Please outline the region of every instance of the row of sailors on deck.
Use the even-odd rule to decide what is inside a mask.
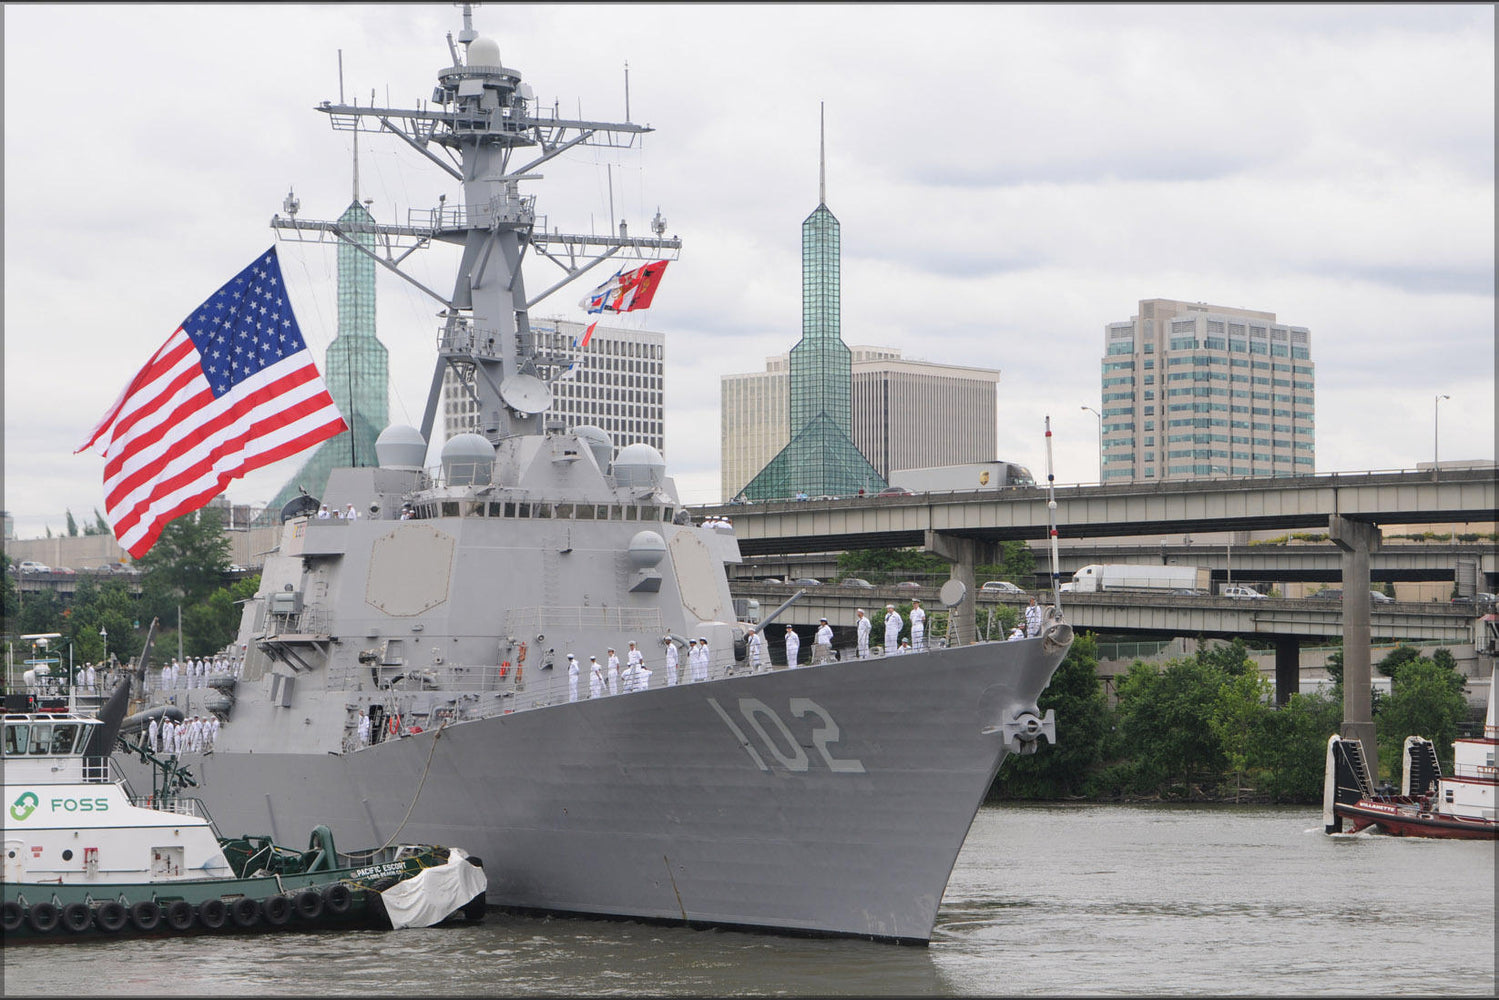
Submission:
[[[172,690],[193,689],[206,687],[209,679],[214,676],[231,675],[237,678],[241,676],[243,667],[243,657],[230,659],[222,657],[188,658],[180,663],[176,658],[164,665],[158,675],[160,690]]]
[[[200,717],[194,716],[177,723],[168,718],[159,722],[154,717],[149,724],[147,734],[150,746],[153,752],[171,754],[202,753],[212,751],[220,726],[220,721],[217,716]]]
[[[354,504],[349,503],[342,512],[335,509],[331,510],[327,504],[322,504],[316,516],[317,519],[331,519],[354,520],[359,516]]]

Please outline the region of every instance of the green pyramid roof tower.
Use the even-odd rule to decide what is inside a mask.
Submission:
[[[745,487],[740,495],[755,501],[793,497],[799,494],[844,496],[863,491],[874,493],[888,485],[851,440],[851,352],[841,339],[840,318],[841,288],[839,222],[825,204],[825,155],[820,156],[820,203],[802,224],[803,334],[789,353],[790,441]]]

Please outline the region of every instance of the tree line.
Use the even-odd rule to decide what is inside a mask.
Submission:
[[[1042,744],[1034,755],[1010,758],[989,793],[996,799],[1180,800],[1310,804],[1321,802],[1327,741],[1343,724],[1341,662],[1334,658],[1334,687],[1324,694],[1293,693],[1286,705],[1274,705],[1271,683],[1260,675],[1242,640],[1161,663],[1136,662],[1118,679],[1116,705],[1109,707],[1098,672],[1097,643],[1091,634],[1080,634],[1037,704],[1055,710],[1057,745]],[[1433,741],[1446,774],[1451,770],[1452,741],[1479,713],[1468,705],[1454,658],[1445,649],[1423,658],[1415,647],[1399,647],[1377,665],[1393,682],[1389,696],[1374,690],[1373,710],[1382,779],[1399,786],[1404,737],[1418,734]]]
[[[235,641],[244,602],[258,590],[259,576],[236,580],[228,579],[230,544],[224,533],[222,512],[212,506],[170,521],[149,553],[135,564],[141,575],[136,582],[113,576],[78,575],[74,592],[68,600],[52,590],[21,594],[8,556],[4,556],[4,579],[0,600],[5,633],[19,644],[19,635],[56,632],[62,637],[49,643],[53,654],[67,658],[70,645],[74,663],[132,660],[140,654],[151,620],[158,620],[156,662],[176,654],[178,646],[178,612],[181,616],[181,644],[184,656],[210,656]]]

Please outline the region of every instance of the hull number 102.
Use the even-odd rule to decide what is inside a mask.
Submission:
[[[773,770],[756,747],[757,743],[773,761],[791,772],[807,772],[812,764],[807,748],[812,748],[829,770],[836,773],[866,773],[863,764],[857,759],[835,756],[830,747],[841,739],[839,726],[825,709],[809,698],[795,697],[789,700],[789,713],[797,720],[810,719],[812,726],[808,742],[799,740],[788,725],[775,710],[758,698],[739,698],[737,711],[756,738],[752,740],[724,707],[714,698],[706,699],[757,766],[764,771]],[[808,722],[799,722],[796,729],[805,730]]]

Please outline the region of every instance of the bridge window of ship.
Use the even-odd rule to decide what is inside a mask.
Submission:
[[[4,751],[6,755],[23,755],[27,752],[29,739],[30,729],[29,725],[19,724],[7,724],[5,728],[4,743]]]

